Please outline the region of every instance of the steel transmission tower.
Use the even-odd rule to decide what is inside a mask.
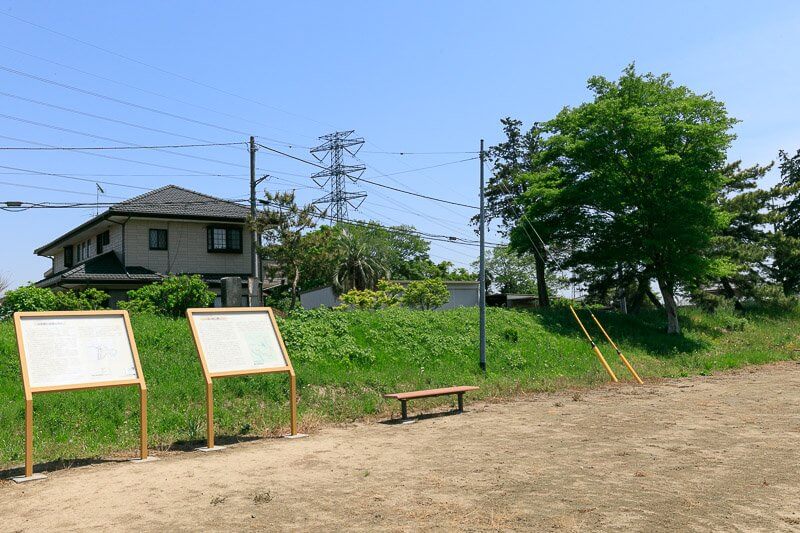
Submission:
[[[346,182],[350,179],[354,184],[365,170],[365,165],[346,165],[343,160],[345,152],[354,158],[365,141],[360,137],[351,137],[355,130],[331,133],[318,138],[324,143],[310,150],[311,154],[321,162],[329,159],[328,168],[313,175],[312,178],[321,188],[330,185],[330,192],[324,196],[313,201],[312,204],[325,204],[329,206],[329,216],[338,223],[348,219],[348,208],[358,209],[368,195],[364,191],[350,192],[346,191]]]

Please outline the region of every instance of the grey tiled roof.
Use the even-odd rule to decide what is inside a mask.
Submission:
[[[87,221],[50,242],[36,249],[33,253],[40,254],[61,242],[111,216],[152,216],[156,217],[194,219],[235,223],[244,223],[249,213],[249,209],[236,203],[173,185],[167,185],[113,205],[106,211]]]
[[[250,212],[248,208],[232,202],[173,185],[168,185],[113,205],[109,208],[110,213],[118,214],[161,215],[193,217],[211,219],[228,219],[232,221],[244,221]]]
[[[47,287],[64,283],[119,282],[132,281],[146,282],[162,280],[164,276],[151,270],[141,267],[131,267],[125,268],[114,251],[110,251],[94,257],[67,270],[50,276],[36,283],[40,287]]]

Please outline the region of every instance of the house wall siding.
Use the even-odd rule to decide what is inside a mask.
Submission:
[[[67,241],[62,244],[52,258],[52,266],[53,272],[57,273],[65,270],[63,247],[69,245],[73,245],[73,266],[78,264],[97,255],[96,243],[99,235],[108,230],[109,232],[109,244],[103,247],[103,253],[112,250],[116,251],[118,256],[122,257],[122,229],[121,225],[107,222],[101,222],[92,228],[88,234],[84,233],[85,236]],[[87,256],[79,260],[78,257],[78,245],[87,241],[90,241]]]
[[[242,253],[208,253],[207,248],[207,227],[214,223],[204,222],[174,221],[151,219],[132,219],[125,225],[125,263],[126,267],[139,266],[164,274],[173,273],[243,274],[250,272],[250,240],[249,233],[242,225]],[[168,250],[149,250],[149,229],[166,229],[168,233]]]

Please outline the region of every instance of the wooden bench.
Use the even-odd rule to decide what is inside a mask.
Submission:
[[[384,394],[384,398],[393,398],[401,401],[401,408],[402,420],[408,420],[407,411],[407,401],[413,399],[450,395],[454,394],[458,396],[458,413],[463,412],[463,394],[467,392],[480,389],[476,386],[457,386],[453,387],[408,392],[398,393]]]

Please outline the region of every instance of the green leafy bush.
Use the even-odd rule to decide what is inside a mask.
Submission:
[[[793,311],[800,307],[800,303],[797,297],[791,296],[786,296],[779,285],[761,284],[754,287],[752,291],[752,295],[748,300],[746,307],[759,310],[765,312],[774,312],[781,313]]]
[[[128,291],[129,301],[119,302],[119,307],[134,312],[156,313],[175,317],[184,316],[187,309],[195,307],[209,307],[217,296],[209,290],[199,275],[180,275],[178,276],[170,276],[161,282],[150,284],[135,290]]]
[[[56,295],[49,289],[36,287],[33,285],[27,285],[14,290],[7,291],[0,312],[0,318],[5,318],[11,316],[14,312],[31,311],[51,311],[56,309]]]
[[[82,291],[65,291],[55,292],[55,310],[97,310],[106,308],[109,300],[109,296],[106,292],[93,288],[88,288]]]
[[[377,290],[372,290],[368,289],[362,290],[353,289],[341,295],[340,299],[345,306],[365,310],[374,310],[391,307],[398,305],[402,300],[403,289],[401,285],[384,280],[380,280],[377,285]]]
[[[48,288],[41,288],[29,285],[7,292],[3,304],[0,310],[0,319],[10,317],[14,312],[33,311],[59,311],[92,310],[102,309],[107,306],[109,295],[103,291],[93,288],[89,288],[82,291],[61,291],[55,292]]]
[[[406,287],[403,296],[403,302],[410,307],[425,310],[429,310],[443,305],[449,301],[450,294],[445,283],[440,278],[429,279],[410,282]]]

